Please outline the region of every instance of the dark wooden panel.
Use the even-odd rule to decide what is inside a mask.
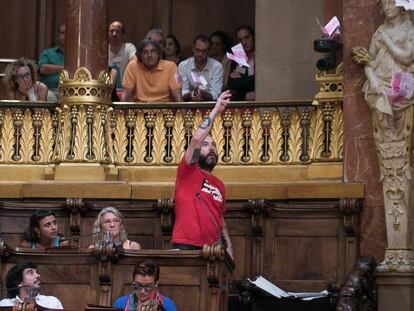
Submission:
[[[227,210],[225,217],[233,243],[236,266],[232,278],[235,283],[249,277],[262,274],[287,290],[312,291],[323,289],[330,283],[342,283],[348,267],[352,266],[358,253],[358,238],[350,225],[346,232],[339,199],[324,200],[320,202],[310,198],[306,200],[280,200],[266,201],[260,200],[227,202]],[[87,235],[82,241],[83,248],[89,246],[93,222],[102,208],[109,206],[113,206],[121,210],[126,220],[126,226],[130,239],[140,242],[144,250],[161,248],[170,238],[168,230],[162,232],[160,210],[156,209],[157,200],[109,200],[85,199],[80,208],[79,223],[82,235]],[[0,232],[8,238],[21,236],[22,228],[26,226],[29,217],[34,208],[53,207],[59,217],[59,222],[68,229],[69,223],[69,214],[63,200],[41,200],[31,199],[18,203],[0,199],[0,224],[6,224],[0,227]],[[191,268],[195,266],[190,260],[180,263],[180,267],[172,265],[164,258],[160,258],[163,266],[162,270],[161,285],[168,287],[172,285],[187,288],[201,284],[203,277]],[[115,268],[114,287],[110,297],[114,299],[130,290],[131,276],[136,257],[126,255]],[[38,259],[47,263],[47,256]],[[181,253],[176,251],[167,251],[171,254]],[[174,279],[176,275],[180,275],[180,280]],[[352,220],[357,223],[357,214]],[[348,243],[347,239],[352,239],[353,243]],[[61,271],[56,275],[64,275]]]
[[[275,235],[280,236],[338,236],[338,219],[303,219],[293,218],[291,219],[275,219],[271,225],[274,226]]]
[[[28,1],[24,0],[6,1],[1,1],[0,20],[2,21],[2,25],[9,25],[9,27],[0,27],[0,36],[2,39],[2,43],[0,46],[0,57],[5,58],[16,58],[24,56],[34,59],[35,55],[34,55],[37,36],[36,17],[37,6],[39,1]]]
[[[274,258],[273,265],[273,269],[274,273],[272,279],[275,280],[312,280],[330,282],[335,282],[336,278],[337,252],[337,242],[335,238],[317,237],[274,237],[274,243],[273,254]]]
[[[38,262],[38,270],[42,280],[42,294],[53,295],[61,300],[66,310],[83,310],[86,303],[110,305],[120,296],[131,292],[132,272],[135,264],[142,259],[150,257],[155,259],[161,266],[160,292],[174,300],[178,310],[191,311],[203,310],[224,311],[229,275],[229,262],[216,259],[207,260],[203,256],[201,251],[188,251],[184,252],[172,251],[148,251],[120,252],[114,251],[112,259],[118,258],[106,263],[108,252],[104,256],[97,250],[51,250],[47,253],[39,251],[24,251],[6,246],[7,257],[3,252],[0,264],[0,280],[3,280],[5,275],[12,265],[18,262]],[[206,276],[217,281],[209,284]],[[99,281],[99,276],[105,276],[104,281]],[[4,297],[5,293],[1,293],[0,298]]]

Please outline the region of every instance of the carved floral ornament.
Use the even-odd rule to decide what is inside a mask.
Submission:
[[[66,70],[61,70],[59,81],[59,102],[62,104],[89,104],[93,103],[100,104],[111,104],[112,82],[111,77],[109,72],[105,70],[100,73],[97,80],[92,79],[92,75],[88,69],[84,67],[81,67],[76,70],[72,79],[70,79],[69,74]]]
[[[369,49],[362,47],[353,47],[352,52],[352,57],[355,62],[363,67],[367,79],[363,87],[364,97],[371,110],[373,134],[379,160],[384,199],[384,203],[387,234],[387,248],[384,260],[377,269],[386,272],[392,271],[403,272],[414,271],[414,259],[412,246],[413,238],[409,232],[412,222],[413,206],[409,204],[412,200],[412,170],[411,166],[413,154],[413,110],[414,98],[402,94],[393,98],[394,86],[399,83],[395,78],[398,75],[413,75],[414,35],[414,26],[409,16],[401,7],[397,7],[394,1],[383,0],[379,1],[381,11],[385,17],[384,23],[378,27],[371,40]]]

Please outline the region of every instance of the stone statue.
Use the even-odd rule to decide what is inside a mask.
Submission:
[[[384,22],[373,35],[369,50],[358,46],[352,50],[353,60],[359,64],[363,65],[367,80],[363,87],[365,99],[372,110],[372,118],[375,142],[379,158],[383,188],[387,234],[387,248],[384,261],[378,266],[378,271],[396,271],[403,272],[414,271],[414,254],[412,248],[413,238],[411,234],[412,216],[414,209],[412,192],[413,188],[412,177],[413,127],[414,123],[413,108],[414,101],[413,97],[397,102],[392,102],[387,95],[387,91],[391,86],[393,73],[414,73],[414,27],[409,15],[401,8],[396,6],[394,0],[381,0],[380,5],[385,18]]]

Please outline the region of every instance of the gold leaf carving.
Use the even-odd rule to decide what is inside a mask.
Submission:
[[[146,137],[146,131],[144,113],[142,110],[140,110],[136,112],[136,122],[134,131],[133,148],[133,155],[134,161],[130,164],[146,164],[145,159],[147,142]]]
[[[262,150],[263,142],[263,133],[259,111],[256,109],[253,111],[252,124],[250,132],[250,149],[249,151],[250,159],[249,163],[258,164],[262,163],[261,162],[261,158],[263,154],[263,148]]]
[[[75,160],[84,160],[86,159],[87,151],[87,145],[88,133],[86,119],[86,107],[82,104],[78,109],[78,119],[76,129],[75,141],[74,150],[75,156]]]
[[[106,116],[105,109],[99,106],[95,106],[97,107],[93,107],[92,126],[92,152],[96,160],[100,161],[104,161],[104,156],[106,145],[104,134],[104,126],[103,122],[105,122]]]
[[[301,134],[300,117],[298,112],[295,108],[292,113],[291,119],[291,123],[289,131],[289,141],[288,139],[289,151],[288,149],[289,158],[288,162],[291,163],[295,163],[299,162],[299,158],[301,150]]]
[[[211,134],[215,142],[216,142],[218,155],[218,163],[221,164],[224,162],[222,161],[224,154],[224,150],[223,145],[224,147],[224,132],[222,115],[220,114],[221,115],[217,115],[213,123],[211,130]]]
[[[231,129],[230,150],[230,154],[231,162],[234,164],[238,164],[242,163],[243,149],[243,145],[244,139],[243,135],[244,131],[242,124],[242,120],[240,111],[237,108],[234,112],[233,126]]]
[[[282,135],[283,130],[281,125],[279,112],[277,109],[273,109],[271,122],[271,126],[269,130],[270,134],[269,141],[269,156],[271,160],[272,163],[280,163],[280,157],[282,153],[282,142],[283,144]]]
[[[155,125],[153,133],[154,137],[153,142],[153,159],[152,163],[155,164],[161,165],[165,164],[164,157],[165,157],[165,153],[166,137],[165,139],[166,131],[164,125],[164,123],[163,112],[158,110],[157,112],[156,110],[156,116]]]
[[[70,111],[69,107],[64,107],[63,112],[60,117],[61,127],[61,147],[62,145],[61,151],[62,153],[60,158],[65,161],[69,152],[70,146],[71,123],[70,115]]]
[[[113,146],[114,159],[115,163],[121,165],[125,165],[127,161],[125,161],[127,150],[126,151],[127,145],[127,130],[126,125],[125,116],[123,111],[118,110],[115,111],[116,117],[116,124],[113,130],[114,137]]]
[[[334,160],[342,160],[343,158],[343,125],[342,110],[339,103],[338,102],[335,106],[335,110],[333,115],[332,126],[332,133],[331,148],[332,154],[331,158]]]
[[[324,141],[323,143],[324,135],[323,128],[324,124],[323,119],[323,114],[321,106],[317,106],[316,110],[314,111],[309,130],[309,138],[310,150],[309,154],[311,159],[314,161],[319,159],[324,147]]]
[[[5,163],[9,163],[12,162],[13,151],[14,137],[14,129],[13,122],[12,113],[10,109],[5,110],[4,119],[4,124],[2,129],[1,144],[3,148],[2,149],[2,158]]]
[[[184,154],[185,150],[184,150],[186,142],[185,139],[185,135],[184,120],[182,110],[177,110],[176,113],[175,117],[175,121],[173,129],[172,151],[172,155],[173,161],[170,163],[174,164],[178,164],[181,160]]]
[[[30,110],[26,109],[24,113],[23,120],[23,122],[21,130],[21,141],[20,139],[21,145],[21,157],[20,161],[17,162],[21,163],[23,162],[25,163],[34,162],[32,161],[34,142],[34,135],[33,137],[34,132],[32,124],[32,114]]]
[[[92,80],[92,76],[90,72],[87,68],[83,67],[81,67],[77,69],[74,74],[74,80],[80,82],[87,82]]]
[[[52,160],[53,150],[53,134],[52,119],[50,111],[46,109],[44,109],[43,111],[42,109],[43,116],[43,120],[41,129],[40,144],[40,150],[39,154],[40,156],[40,160],[39,162],[43,163],[47,163],[51,161]]]
[[[201,111],[197,109],[194,116],[194,127],[196,130],[203,121],[203,117]],[[194,132],[193,133],[194,135]]]

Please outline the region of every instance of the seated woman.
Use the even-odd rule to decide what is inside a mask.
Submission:
[[[255,100],[255,50],[254,31],[252,27],[245,25],[241,25],[236,32],[238,42],[242,44],[244,50],[247,56],[249,67],[240,66],[234,61],[231,62],[230,74],[228,80],[228,87],[234,95],[234,100],[239,101],[251,101]]]
[[[55,216],[54,212],[49,210],[39,209],[32,213],[30,220],[29,228],[25,231],[23,236],[22,247],[30,248],[35,249],[43,249],[49,247],[56,247],[68,245],[70,243],[67,241],[61,241],[61,235],[58,234],[58,227]]]
[[[124,220],[123,216],[116,208],[112,207],[107,207],[102,210],[98,215],[94,223],[93,230],[93,244],[88,247],[92,248],[101,241],[105,233],[110,235],[114,244],[122,246],[123,249],[141,249],[140,244],[136,242],[128,240],[126,231],[124,225]]]
[[[7,99],[12,100],[46,101],[48,98],[48,88],[44,83],[37,81],[37,67],[33,61],[25,58],[20,58],[20,59],[8,65],[5,70],[5,76],[2,78],[6,86],[7,94]]]

